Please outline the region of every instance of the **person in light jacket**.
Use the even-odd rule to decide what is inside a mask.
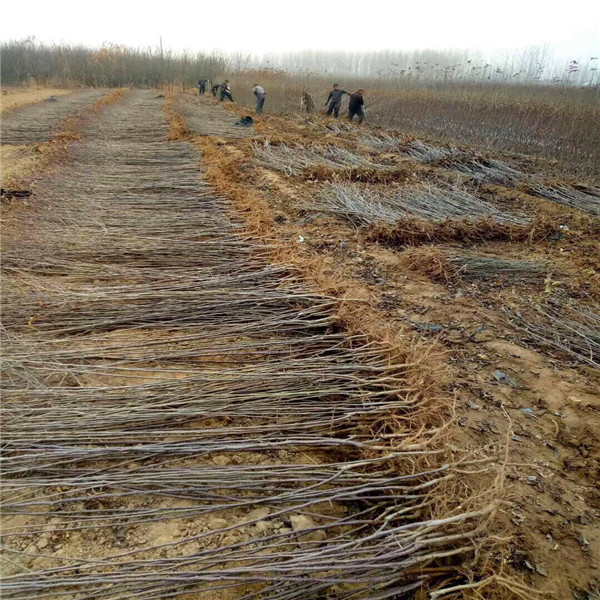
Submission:
[[[263,87],[255,83],[253,88],[253,92],[256,98],[256,114],[262,114],[265,101],[266,93]]]

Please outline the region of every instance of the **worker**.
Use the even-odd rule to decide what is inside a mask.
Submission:
[[[234,101],[231,92],[230,83],[229,85],[229,80],[225,80],[222,85],[221,83],[220,90],[220,99],[222,102],[226,98],[227,98],[232,102]]]
[[[255,83],[253,89],[253,93],[256,98],[256,113],[260,114],[262,113],[265,101],[266,93],[263,87]]]
[[[311,93],[303,90],[301,97],[301,101],[300,105],[301,109],[301,112],[305,112],[309,115],[317,111],[315,105],[314,100]]]
[[[208,82],[209,81],[205,78],[201,78],[198,83],[199,95],[204,95],[206,91],[206,86]]]
[[[328,106],[327,115],[329,116],[333,113],[335,118],[338,118],[343,94],[350,94],[346,91],[341,89],[337,83],[333,85],[333,88],[330,92],[325,105]]]
[[[364,107],[364,89],[361,88],[351,94],[350,95],[348,111],[348,115],[349,121],[352,121],[355,115],[358,117],[358,125],[362,124],[365,115],[363,105]]]
[[[217,94],[221,84],[215,83],[211,88],[211,93],[216,99],[217,95]]]

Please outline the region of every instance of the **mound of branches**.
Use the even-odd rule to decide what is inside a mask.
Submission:
[[[526,177],[523,173],[496,159],[488,159],[471,152],[458,152],[454,151],[436,161],[436,165],[454,169],[464,174],[477,183],[496,183],[504,185],[513,185],[518,181]]]
[[[351,132],[353,128],[350,124],[337,121],[329,122],[325,123],[325,130],[333,133],[337,135],[342,135]]]
[[[482,218],[475,220],[448,219],[442,222],[431,222],[421,218],[407,217],[399,220],[392,224],[380,222],[370,226],[367,235],[367,239],[391,246],[417,245],[437,242],[460,241],[476,242],[487,241],[513,241],[530,242],[543,240],[560,232],[559,225],[543,217],[525,225],[519,225],[507,223],[499,223],[488,218]]]
[[[325,186],[314,206],[316,210],[337,215],[358,225],[367,225],[381,221],[391,223],[395,222],[405,214],[401,208],[391,196],[385,196],[365,186],[360,186],[349,183],[330,183]]]
[[[473,220],[488,219],[494,222],[516,225],[523,225],[528,222],[525,218],[509,214],[478,198],[461,188],[448,187],[444,188],[431,185],[422,185],[401,188],[393,192],[376,192],[365,186],[359,186],[347,183],[331,183],[324,188],[315,206],[320,211],[335,214],[360,225],[368,225],[378,223],[392,223],[408,217],[415,217],[434,222],[442,222],[447,219],[458,219]]]
[[[499,223],[525,224],[528,220],[521,216],[516,216],[505,212],[460,188],[443,188],[430,185],[401,189],[396,198],[408,215],[412,215],[437,222],[450,218],[476,219],[487,218]]]
[[[455,253],[443,250],[433,246],[425,246],[417,248],[408,248],[403,251],[401,258],[403,265],[412,270],[425,274],[433,279],[449,281],[468,280],[493,280],[506,281],[510,280],[531,281],[542,281],[548,271],[547,266],[541,263],[531,261],[507,260],[494,256],[486,256],[469,253]]]
[[[519,330],[525,332],[530,343],[543,349],[552,349],[569,356],[578,362],[600,369],[600,314],[589,308],[579,306],[573,303],[565,304],[555,301],[549,301],[543,305],[528,300],[520,312],[504,309],[510,320],[511,324]]]
[[[442,148],[435,146],[426,144],[418,140],[414,140],[405,151],[405,154],[423,163],[428,163],[441,160],[452,155],[457,154],[457,150],[453,148]]]
[[[332,168],[324,166],[317,166],[305,169],[304,168],[303,175],[307,180],[324,182],[343,181],[351,183],[374,184],[393,184],[404,183],[413,178],[413,170],[402,165],[399,165],[392,168],[386,169],[378,169],[361,167]]]
[[[533,194],[567,206],[581,210],[596,215],[600,215],[600,188],[596,187],[586,187],[580,188],[569,186],[554,186],[532,185],[529,189]]]
[[[384,150],[388,151],[392,150],[396,150],[404,143],[404,139],[382,132],[376,134],[368,133],[362,133],[358,138],[359,142],[365,145],[378,150]]]
[[[391,166],[376,163],[346,150],[335,146],[328,146],[324,148],[309,148],[300,144],[290,145],[283,143],[273,145],[267,141],[262,143],[253,143],[252,146],[255,157],[266,167],[282,172],[288,175],[301,175],[305,170],[317,167],[326,167],[336,170],[354,168],[390,170]]]
[[[404,150],[404,154],[413,158],[422,163],[431,164],[456,170],[466,175],[477,183],[498,183],[506,185],[513,184],[524,177],[523,173],[498,160],[486,158],[472,151],[459,149],[454,147],[440,147],[415,140]]]

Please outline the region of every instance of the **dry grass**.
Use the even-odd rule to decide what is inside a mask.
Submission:
[[[540,241],[560,232],[559,223],[540,216],[529,225],[515,225],[504,223],[499,223],[489,219],[483,219],[476,221],[468,221],[449,219],[440,223],[436,223],[416,218],[404,218],[391,225],[382,223],[371,226],[368,231],[367,236],[370,241],[376,241],[386,245],[398,246],[426,244],[437,242],[460,241],[478,242],[485,241],[498,241],[529,242]]]
[[[408,181],[414,176],[414,169],[406,166],[399,166],[385,170],[361,167],[333,169],[325,166],[314,166],[316,167],[305,168],[301,174],[308,180],[328,182],[335,181],[347,181],[361,183],[403,183]]]
[[[543,280],[549,269],[545,263],[517,260],[507,260],[497,256],[484,255],[471,252],[464,253],[441,249],[431,245],[405,248],[400,255],[400,262],[406,268],[424,275],[433,280],[449,282],[457,282],[464,279],[471,280],[485,280],[504,281],[516,280],[539,281]]]
[[[170,141],[186,139],[190,134],[186,121],[176,101],[176,95],[172,93],[166,93],[166,101],[163,108],[167,121],[170,125],[168,137]]]
[[[30,87],[3,86],[0,98],[1,108],[1,112],[3,113],[32,104],[42,101],[51,96],[59,97],[70,93],[74,90],[61,88]]]
[[[129,90],[129,88],[118,88],[113,90],[95,102],[91,104],[79,115],[75,117],[67,119],[64,124],[63,129],[67,130],[79,127],[84,120],[92,115],[97,114],[102,111],[105,107],[118,102]]]
[[[0,179],[0,185],[3,190],[8,189],[14,190],[20,187],[28,187],[22,183],[28,181],[34,173],[43,168],[50,158],[47,154],[52,154],[56,149],[56,145],[51,143],[46,143],[33,146],[8,146],[2,145],[0,148],[0,153],[2,168]]]
[[[455,273],[447,259],[447,255],[438,248],[430,245],[419,247],[408,247],[401,253],[400,257],[401,263],[404,267],[420,273],[432,279],[450,281],[455,277]]]

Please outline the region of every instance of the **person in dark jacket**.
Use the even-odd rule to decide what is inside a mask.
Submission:
[[[359,89],[351,94],[350,95],[348,113],[348,117],[349,121],[352,121],[355,115],[358,117],[358,125],[362,124],[365,115],[364,110],[364,89]]]
[[[205,78],[201,78],[198,83],[199,95],[204,95],[206,91],[206,86],[208,82],[209,81]]]
[[[217,84],[219,83],[215,84],[211,87],[211,93],[216,99],[217,95],[217,94],[221,84]]]
[[[326,106],[328,106],[327,115],[329,116],[333,113],[335,118],[339,118],[339,112],[343,94],[350,94],[346,91],[341,89],[338,84],[334,84],[333,88],[330,92],[326,102]]]
[[[220,99],[222,102],[226,98],[227,98],[232,102],[234,102],[231,92],[230,86],[229,84],[229,80],[225,80],[223,84],[221,84],[220,89]]]

